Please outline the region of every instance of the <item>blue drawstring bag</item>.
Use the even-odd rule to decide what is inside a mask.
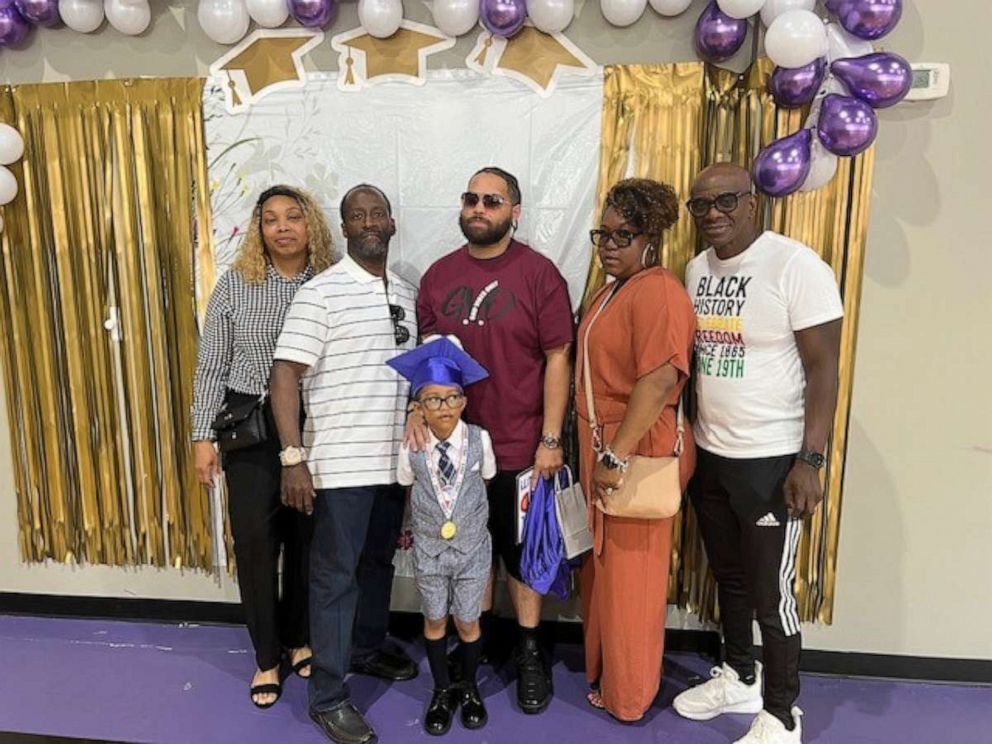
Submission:
[[[523,548],[520,567],[522,578],[533,589],[542,595],[552,592],[562,599],[568,598],[570,583],[570,568],[565,556],[563,537],[556,517],[554,483],[552,479],[541,479],[531,495],[531,502],[525,518],[523,532]]]

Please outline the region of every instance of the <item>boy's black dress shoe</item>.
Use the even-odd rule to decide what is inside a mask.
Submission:
[[[474,684],[463,686],[461,693],[461,721],[463,726],[467,729],[477,729],[483,727],[487,723],[488,717],[484,703],[479,692],[478,687]]]
[[[427,709],[424,719],[424,729],[428,734],[438,736],[447,733],[450,729],[454,713],[458,705],[459,700],[458,696],[459,692],[455,687],[435,689]]]

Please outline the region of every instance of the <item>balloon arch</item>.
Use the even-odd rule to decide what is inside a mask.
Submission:
[[[811,106],[803,129],[768,145],[756,158],[752,168],[756,185],[762,192],[779,198],[800,190],[816,190],[832,180],[840,158],[857,155],[872,145],[878,132],[877,109],[895,105],[908,94],[912,81],[912,67],[902,56],[889,52],[875,52],[871,43],[889,34],[901,18],[904,0],[823,0],[828,18],[816,14],[817,0],[712,0],[703,10],[695,26],[695,48],[702,59],[715,63],[726,61],[743,47],[752,17],[758,14],[766,29],[764,40],[765,52],[777,66],[770,80],[770,91],[778,105],[789,108]],[[105,18],[117,31],[129,35],[141,34],[151,22],[148,0],[0,0],[0,47],[23,45],[33,26],[54,27],[61,23],[78,32],[91,33],[101,27]],[[574,0],[433,0],[432,11],[436,25],[446,35],[456,37],[470,32],[480,23],[495,36],[510,37],[519,32],[528,16],[536,29],[549,34],[562,32],[574,18]],[[206,35],[220,44],[236,44],[246,35],[252,22],[267,29],[281,26],[291,16],[304,27],[324,28],[336,18],[338,0],[199,0],[197,18]],[[648,4],[662,16],[675,16],[687,11],[693,0],[600,0],[603,16],[613,25],[628,26],[640,19]],[[386,38],[397,32],[403,19],[402,0],[358,0],[358,14],[363,28],[373,37]],[[16,184],[0,164],[0,205],[16,195]],[[0,141],[14,136],[3,129]]]

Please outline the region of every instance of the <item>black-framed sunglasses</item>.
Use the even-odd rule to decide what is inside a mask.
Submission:
[[[689,200],[686,204],[688,210],[692,216],[698,218],[703,217],[715,206],[718,211],[727,214],[736,210],[740,203],[740,199],[751,194],[750,190],[742,192],[728,192],[722,193],[713,198],[703,197],[695,197]]]
[[[485,208],[489,210],[495,210],[506,204],[509,204],[509,200],[498,194],[479,194],[472,192],[464,192],[460,198],[463,206],[469,208],[473,208],[477,206],[480,200]]]
[[[437,411],[441,409],[442,405],[446,405],[449,408],[454,409],[460,406],[466,397],[460,393],[452,393],[446,396],[425,396],[418,401],[428,410],[433,411]]]
[[[590,230],[590,239],[594,246],[599,247],[604,247],[610,240],[618,248],[625,248],[631,245],[634,239],[635,239],[644,233],[638,232],[634,232],[624,229],[611,230],[598,229]]]
[[[402,306],[390,304],[389,307],[390,315],[394,329],[394,339],[397,346],[404,344],[410,340],[411,336],[409,329],[400,322],[406,319],[406,312]]]

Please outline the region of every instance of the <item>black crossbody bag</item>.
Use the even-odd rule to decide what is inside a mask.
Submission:
[[[266,421],[265,404],[267,392],[257,398],[232,407],[224,405],[215,418],[211,426],[215,432],[218,449],[223,453],[235,451],[262,443],[268,438],[268,426]]]

